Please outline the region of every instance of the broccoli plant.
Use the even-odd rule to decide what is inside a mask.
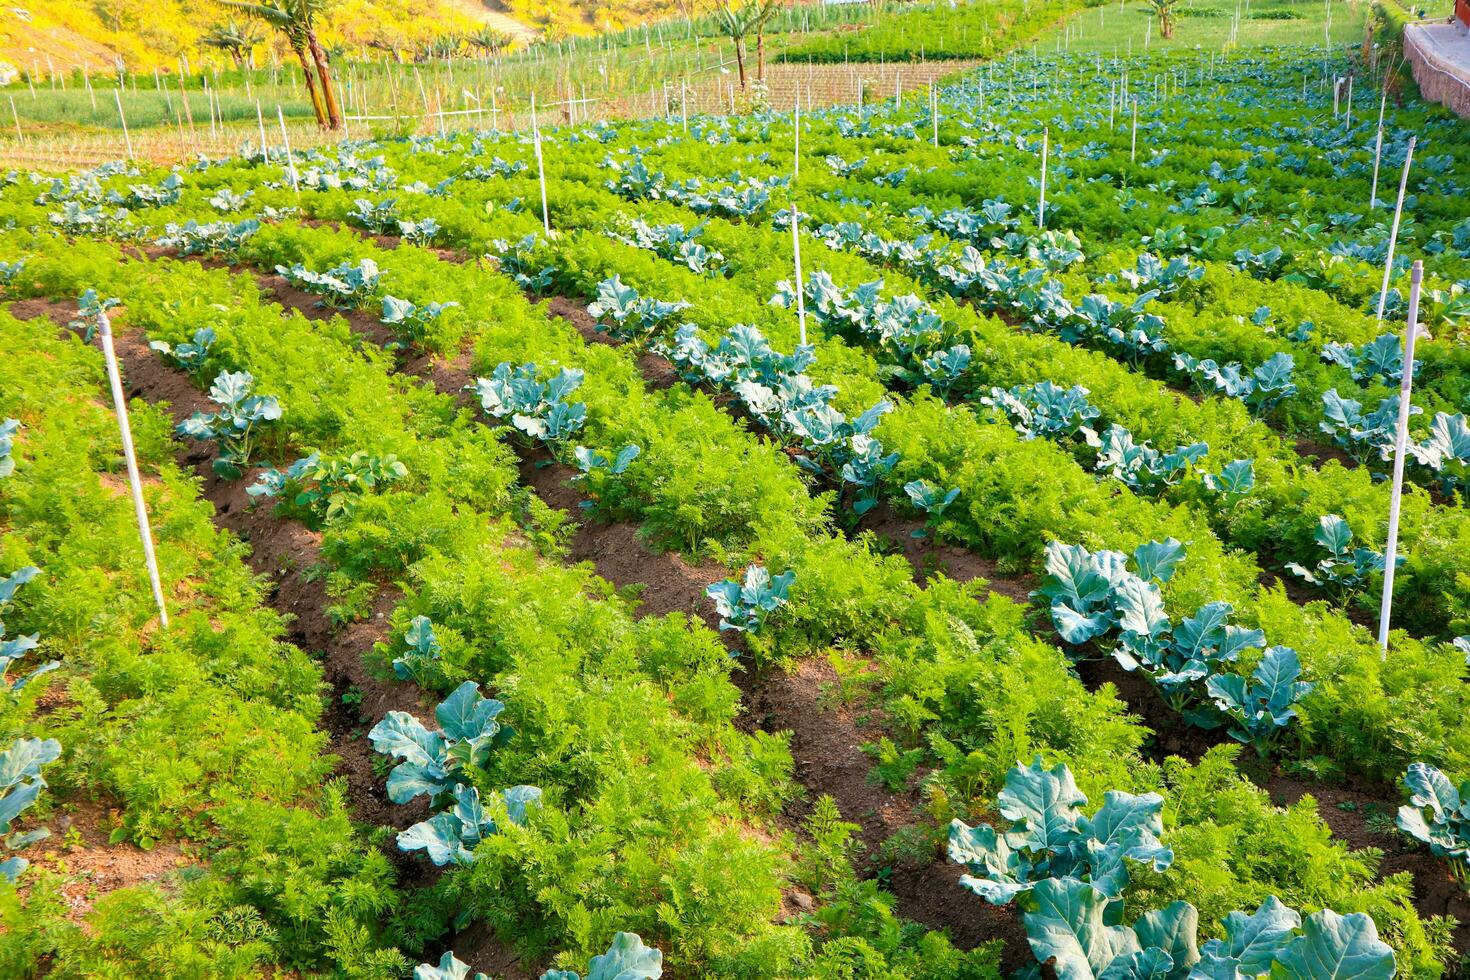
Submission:
[[[1355,381],[1365,383],[1380,380],[1387,384],[1396,385],[1402,380],[1404,361],[1402,344],[1399,338],[1392,334],[1383,334],[1358,348],[1351,344],[1329,342],[1324,345],[1320,353],[1323,361],[1335,364],[1347,369]],[[1416,360],[1414,367],[1416,376],[1422,363]]]
[[[1154,792],[1136,796],[1122,791],[1107,791],[1104,804],[1090,818],[1082,812],[1087,800],[1064,763],[1047,771],[1039,754],[1028,768],[1017,765],[1009,771],[996,805],[1008,825],[1001,833],[987,823],[972,827],[957,818],[949,825],[949,860],[966,866],[969,872],[960,879],[961,885],[995,905],[1003,905],[1029,893],[1042,880],[1061,878],[1083,879],[1111,900],[1119,897],[1130,881],[1127,860],[1144,863],[1161,873],[1173,863],[1173,851],[1161,843],[1163,798]]]
[[[497,833],[499,829],[493,812],[485,807],[476,787],[459,784],[450,792],[455,804],[451,808],[437,812],[427,820],[414,824],[397,835],[398,846],[405,852],[424,850],[434,866],[443,866],[447,864],[466,865],[474,862],[474,849],[480,842]],[[505,809],[507,821],[517,825],[524,824],[528,809],[541,801],[541,790],[533,786],[516,786],[500,791],[499,800]]]
[[[1254,462],[1248,458],[1229,462],[1217,474],[1200,470],[1202,483],[1206,490],[1223,498],[1227,504],[1231,504],[1249,495],[1255,488]]]
[[[121,302],[117,297],[100,298],[95,289],[88,288],[78,299],[78,316],[69,322],[69,326],[73,329],[83,330],[85,341],[90,342],[101,327],[102,321],[108,310],[121,306]]]
[[[416,965],[412,980],[489,980],[486,974],[477,971],[471,975],[469,965],[457,959],[452,951],[446,951],[442,956],[437,966],[427,963]]]
[[[573,459],[579,472],[573,479],[582,486],[591,499],[580,502],[583,509],[590,509],[598,502],[613,504],[612,498],[616,496],[615,489],[620,482],[616,478],[621,477],[632,463],[641,453],[641,447],[635,444],[625,445],[611,460],[594,450],[578,445],[573,449]]]
[[[435,668],[441,659],[442,647],[429,617],[421,615],[413,618],[404,634],[404,641],[407,651],[392,660],[392,666],[396,677],[400,680],[422,683]]]
[[[448,309],[457,308],[460,304],[454,301],[442,302],[431,302],[421,305],[386,294],[382,301],[382,312],[379,321],[392,328],[402,341],[397,346],[405,344],[422,345],[429,339],[432,328]]]
[[[191,373],[203,367],[209,355],[210,350],[216,339],[214,329],[207,327],[201,327],[194,333],[191,341],[172,345],[163,341],[151,341],[149,347],[181,369]]]
[[[1203,390],[1211,391],[1243,401],[1256,417],[1265,416],[1284,400],[1297,392],[1298,388],[1291,379],[1294,369],[1294,360],[1291,354],[1284,352],[1277,353],[1247,374],[1240,363],[1232,362],[1220,367],[1213,359],[1199,360],[1187,354],[1175,352],[1173,359],[1175,368],[1191,376]]]
[[[225,213],[243,210],[254,195],[254,190],[247,190],[242,193],[234,191],[231,187],[220,187],[208,200],[208,204],[216,210]]]
[[[415,220],[398,219],[396,223],[398,232],[404,242],[414,245],[425,246],[431,244],[441,231],[441,227],[435,219],[430,216]]]
[[[509,417],[514,428],[530,439],[545,443],[555,454],[586,422],[586,404],[569,402],[565,399],[581,385],[584,375],[581,369],[564,368],[556,375],[544,382],[537,380],[537,367],[533,362],[515,367],[503,361],[495,369],[490,378],[477,378],[475,388],[483,409],[489,415],[498,419]]]
[[[1370,413],[1364,413],[1362,404],[1356,400],[1342,398],[1334,387],[1323,394],[1324,416],[1318,427],[1325,433],[1332,436],[1334,443],[1344,449],[1359,462],[1365,464],[1374,459],[1385,461],[1392,459],[1401,396],[1396,393],[1381,400],[1377,409]],[[1411,404],[1409,412],[1411,417],[1423,413],[1423,409]]]
[[[1396,825],[1403,831],[1430,848],[1431,853],[1447,860],[1456,879],[1466,888],[1470,888],[1470,781],[1463,782],[1457,790],[1451,781],[1437,768],[1429,764],[1416,762],[1408,767],[1402,782],[1410,795],[1410,803],[1399,808]]]
[[[698,241],[705,231],[705,226],[701,224],[686,230],[682,224],[674,223],[651,225],[641,219],[628,221],[626,233],[614,227],[608,230],[608,234],[617,241],[652,252],[668,260],[684,266],[697,274],[718,278],[727,275],[728,268],[722,253],[707,248]]]
[[[21,258],[13,261],[0,261],[0,290],[13,285],[24,271],[27,264],[26,259]]]
[[[1025,439],[1047,438],[1059,441],[1079,436],[1088,446],[1101,447],[1101,440],[1089,423],[1100,416],[1100,410],[1087,399],[1088,389],[1079,385],[1063,390],[1048,380],[1030,385],[1020,385],[1007,389],[992,387],[988,396],[981,396],[982,403],[993,406],[1004,412],[1017,432]]]
[[[339,309],[354,308],[360,305],[377,290],[381,280],[381,273],[373,259],[363,258],[355,265],[344,262],[321,273],[309,269],[299,262],[291,266],[277,265],[276,272],[301,289],[322,296],[325,304]]]
[[[471,782],[469,770],[483,768],[493,749],[503,745],[515,732],[497,721],[505,706],[499,700],[480,698],[478,684],[466,680],[435,709],[435,718],[442,727],[438,730],[427,729],[417,718],[403,711],[390,711],[368,734],[375,751],[403,760],[390,772],[387,782],[387,796],[395,803],[404,804],[420,795],[427,795],[436,807],[447,800],[456,786]]]
[[[1218,709],[1231,718],[1230,735],[1238,741],[1252,746],[1263,757],[1296,715],[1295,707],[1316,685],[1312,682],[1300,681],[1301,667],[1297,652],[1288,647],[1274,646],[1266,650],[1249,680],[1235,673],[1216,674],[1207,679],[1206,686]]]
[[[11,668],[39,645],[39,634],[22,635],[7,639],[5,623],[0,619],[0,688],[12,694],[17,694],[36,678],[60,667],[59,661],[51,661],[36,667],[22,676],[11,677]],[[34,566],[24,566],[0,581],[0,616],[8,611],[20,586],[30,581],[39,574],[39,569]]]
[[[1114,423],[1101,436],[1097,465],[1098,470],[1109,474],[1139,493],[1155,494],[1177,484],[1189,471],[1191,466],[1208,453],[1208,444],[1203,442],[1179,446],[1167,454],[1152,448],[1146,443],[1136,443],[1130,430]]]
[[[255,439],[261,426],[282,418],[282,409],[274,396],[251,394],[255,378],[248,372],[233,373],[226,371],[216,377],[208,393],[210,400],[221,407],[214,413],[197,412],[176,427],[180,434],[197,440],[217,442],[217,454],[213,467],[216,474],[229,479],[239,479],[251,463]]]
[[[384,234],[396,227],[398,222],[396,198],[388,198],[377,202],[363,198],[359,198],[354,201],[354,206],[346,215],[347,220],[377,234]]]
[[[521,288],[539,294],[552,286],[557,269],[550,265],[541,266],[533,258],[540,242],[536,235],[529,234],[513,242],[498,239],[492,241],[492,254],[496,259],[501,271],[511,276]]]
[[[407,467],[392,454],[381,457],[358,451],[345,458],[337,457],[324,460],[316,453],[296,461],[285,471],[269,469],[261,473],[256,482],[246,489],[253,497],[273,497],[290,496],[294,507],[305,510],[318,525],[329,524],[343,517],[350,517],[361,497],[384,485],[406,478]]]
[[[933,486],[923,479],[918,479],[905,484],[903,489],[913,505],[931,518],[937,520],[950,505],[956,500],[960,493],[960,488],[952,488],[946,492],[942,488]],[[922,537],[927,533],[923,527],[912,532],[913,537]]]
[[[1410,442],[1407,447],[1413,461],[1436,477],[1447,496],[1470,486],[1470,428],[1463,413],[1450,414],[1439,411],[1431,423],[1428,437],[1424,441]]]
[[[1253,915],[1234,911],[1223,921],[1223,937],[1198,944],[1198,910],[1181,900],[1161,909],[1149,910],[1127,925],[1120,903],[1087,882],[1072,878],[1052,878],[1037,883],[1033,893],[1034,908],[1023,916],[1028,941],[1039,964],[1050,962],[1057,980],[1122,980],[1126,978],[1193,978],[1199,980],[1269,976],[1308,980],[1389,980],[1397,974],[1394,950],[1379,939],[1372,917],[1365,913],[1338,914],[1326,908],[1305,918],[1270,895]]]
[[[13,456],[14,442],[15,437],[21,427],[19,420],[12,418],[7,418],[0,422],[0,478],[10,477],[15,469],[15,461]]]
[[[165,227],[165,234],[156,239],[156,244],[161,247],[174,249],[182,256],[199,254],[224,256],[233,260],[246,240],[258,231],[261,225],[258,219],[249,219],[234,223],[226,221],[203,223],[190,219],[181,225],[169,222]]]
[[[790,570],[773,577],[763,565],[753,564],[746,569],[743,581],[727,580],[711,584],[706,590],[706,595],[714,601],[720,618],[719,627],[721,631],[730,630],[755,634],[760,632],[770,614],[788,603],[790,586],[794,582],[795,572]]]
[[[621,282],[619,275],[599,282],[597,299],[588,306],[587,312],[598,320],[597,329],[608,333],[619,340],[645,346],[670,318],[691,306],[685,301],[666,302],[640,296],[636,289]]]
[[[17,817],[35,801],[46,784],[41,769],[59,759],[62,749],[60,743],[53,739],[20,738],[0,755],[0,830],[6,850],[16,851],[47,837],[50,832],[43,827],[24,833],[11,833]],[[13,856],[0,863],[0,874],[13,885],[29,863],[25,858]]]
[[[1154,354],[1168,351],[1169,346],[1163,335],[1164,320],[1155,314],[1145,312],[1146,306],[1159,296],[1157,291],[1149,290],[1128,303],[1111,300],[1100,294],[1089,294],[1061,324],[1060,337],[1071,344],[1090,340],[1118,349],[1129,363],[1137,366]]]
[[[1227,668],[1249,650],[1265,647],[1264,632],[1228,624],[1234,607],[1224,602],[1208,603],[1175,625],[1167,615],[1158,583],[1168,581],[1185,551],[1177,540],[1143,544],[1132,556],[1137,572],[1128,570],[1129,555],[1111,551],[1091,553],[1079,545],[1047,544],[1046,578],[1036,594],[1050,600],[1052,620],[1065,643],[1079,645],[1117,634],[1112,656],[1125,670],[1141,672],[1155,684],[1163,698],[1191,724],[1209,729],[1231,721],[1231,735],[1265,753],[1295,715],[1295,706],[1315,685],[1297,680],[1302,670],[1295,652],[1285,647],[1269,647],[1249,680]]]
[[[1342,597],[1353,595],[1366,586],[1372,576],[1385,570],[1386,558],[1383,553],[1364,547],[1353,547],[1354,534],[1344,518],[1334,513],[1319,518],[1314,540],[1327,553],[1312,570],[1294,562],[1286,564],[1286,569],[1310,584],[1330,589]],[[1396,565],[1402,565],[1404,558],[1401,554],[1396,561]]]
[[[617,932],[605,954],[592,957],[585,980],[656,980],[662,976],[662,954],[658,949],[646,946],[636,933]],[[578,973],[568,970],[551,969],[543,973],[538,980],[584,980]]]
[[[1191,285],[1203,279],[1206,267],[1194,263],[1186,256],[1175,256],[1165,260],[1150,252],[1144,252],[1137,256],[1134,268],[1121,270],[1117,275],[1108,277],[1108,281],[1122,281],[1136,292],[1157,291],[1161,296],[1172,297],[1183,293]]]

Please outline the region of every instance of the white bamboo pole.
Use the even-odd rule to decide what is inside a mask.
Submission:
[[[1132,109],[1132,129],[1130,155],[1130,162],[1136,162],[1137,124],[1137,114],[1138,110],[1137,99],[1134,97]]]
[[[259,139],[261,144],[262,162],[267,165],[269,164],[268,147],[263,121],[263,114],[261,104],[259,99],[257,99],[257,115]]]
[[[930,101],[932,128],[932,141],[935,148],[939,147],[939,124],[937,94],[937,88],[931,79],[930,86]]]
[[[146,565],[154,598],[158,608],[161,627],[167,628],[169,624],[151,531],[127,413],[127,407],[114,346],[110,320],[106,313],[101,312],[98,319],[100,339],[110,383],[132,495]]]
[[[800,169],[800,138],[801,126],[799,100],[800,93],[798,88],[795,98],[793,109],[793,185],[799,177]]]
[[[1381,99],[1380,112],[1378,121],[1374,155],[1374,161],[1372,183],[1370,198],[1370,211],[1377,208],[1377,190],[1379,178],[1382,145],[1384,132],[1383,124],[1386,107],[1386,89]]]
[[[1404,365],[1401,382],[1387,538],[1385,549],[1385,564],[1383,590],[1381,602],[1378,641],[1383,652],[1381,656],[1386,658],[1397,552],[1400,510],[1408,435],[1408,423],[1410,415],[1415,343],[1418,330],[1418,313],[1423,267],[1422,260],[1416,260],[1412,265],[1408,317],[1404,342]]]
[[[1391,277],[1397,237],[1399,230],[1409,174],[1417,137],[1411,137],[1406,153],[1386,257],[1384,273],[1376,315],[1376,321],[1381,322],[1384,315],[1387,293]]]
[[[9,99],[16,130],[19,145],[24,145],[25,139],[23,131],[19,119],[13,95]]]
[[[285,149],[286,158],[294,192],[298,200],[300,195],[298,174],[289,142],[289,137],[281,106],[278,103],[278,118]]]
[[[1041,160],[1040,189],[1038,208],[1038,229],[1044,229],[1045,221],[1046,186],[1049,149],[1049,126],[1044,129]]]
[[[130,162],[134,160],[134,153],[129,131],[120,97],[120,90],[114,90],[114,93],[124,135],[127,152],[127,157]]]
[[[794,264],[795,272],[795,288],[798,312],[800,344],[804,346],[807,344],[806,315],[804,300],[804,282],[802,269],[799,234],[799,213],[796,205],[793,201],[791,208],[791,220]]]
[[[544,168],[544,158],[538,120],[536,112],[535,95],[533,91],[531,99],[533,134],[533,146],[538,172],[543,218],[543,228],[546,235],[550,236],[549,214],[547,192]]]

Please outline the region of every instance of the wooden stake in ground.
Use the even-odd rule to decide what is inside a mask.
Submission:
[[[1405,198],[1408,178],[1417,137],[1411,137],[1407,149],[1387,252],[1384,273],[1376,315],[1376,321],[1381,323],[1385,310],[1387,293],[1391,277],[1396,245]]]
[[[169,624],[147,511],[128,418],[127,407],[114,346],[110,322],[106,312],[101,312],[98,318],[99,334],[119,426],[121,439],[143,551],[152,590],[159,612],[160,625],[166,629]]]
[[[24,145],[25,139],[19,119],[13,95],[9,99],[15,124],[18,140],[18,144]]]
[[[1423,266],[1422,260],[1416,260],[1412,265],[1407,325],[1404,340],[1404,356],[1396,434],[1395,451],[1386,546],[1383,590],[1380,607],[1378,642],[1386,658],[1396,564],[1400,510],[1410,414],[1415,343],[1418,332],[1418,315]]]
[[[120,97],[120,90],[114,90],[119,115],[124,135],[127,152],[127,158],[130,162],[134,160],[134,155],[128,127]]]

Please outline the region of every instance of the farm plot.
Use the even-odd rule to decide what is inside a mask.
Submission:
[[[462,133],[139,172],[119,165],[55,181],[19,178],[4,193],[7,290],[16,311],[54,314],[34,338],[81,358],[53,329],[73,315],[82,335],[116,302],[124,366],[144,402],[168,402],[221,524],[249,540],[259,570],[282,580],[270,601],[305,624],[295,642],[326,655],[349,806],[371,859],[399,869],[392,904],[371,905],[383,975],[423,959],[528,977],[611,950],[641,976],[982,976],[1048,958],[1068,978],[1126,969],[1325,977],[1349,960],[1366,976],[1446,974],[1467,946],[1462,815],[1454,784],[1470,773],[1464,427],[1463,332],[1469,220],[1456,179],[1470,152],[1456,128],[1417,105],[1388,114],[1335,112],[1318,51],[1212,58],[1018,60],[987,68],[930,98],[809,114],[784,114],[657,120],[528,134]],[[1382,275],[1402,294],[1406,258],[1429,269],[1415,396],[1394,631],[1385,653],[1369,629],[1383,567],[1384,457],[1404,302],[1378,292]],[[1388,261],[1387,206],[1369,207],[1372,155],[1389,176],[1409,157],[1408,134],[1419,136],[1414,209]],[[332,931],[300,962],[267,901],[243,900],[274,931],[240,961],[349,969]],[[50,715],[20,712],[14,731],[45,737]],[[155,422],[154,460],[178,450]],[[1242,960],[1248,930],[1271,934]]]

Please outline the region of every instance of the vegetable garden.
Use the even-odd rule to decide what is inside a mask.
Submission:
[[[289,152],[273,145],[166,169],[117,164],[60,177],[11,173],[0,197],[0,523],[1,829],[9,835],[0,893],[0,959],[7,975],[462,977],[991,977],[1045,965],[1059,977],[1457,976],[1470,945],[1470,362],[1470,131],[1422,102],[1385,105],[1346,52],[1302,48],[1013,56],[904,99],[809,112],[660,118],[518,133],[470,131]],[[169,623],[152,595],[97,338],[115,339]],[[1376,643],[1401,382],[1413,379],[1389,644]],[[1423,266],[1417,350],[1406,360],[1411,263]],[[1358,71],[1356,103],[1334,82]]]

